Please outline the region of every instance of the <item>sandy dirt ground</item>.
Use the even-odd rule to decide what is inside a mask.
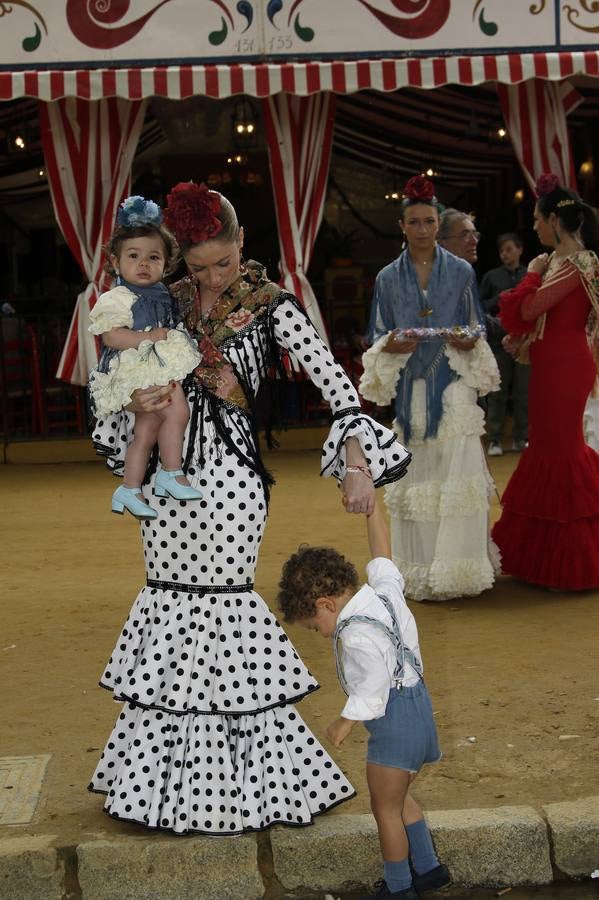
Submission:
[[[52,754],[35,820],[28,826],[5,826],[1,833],[48,832],[73,843],[89,832],[143,833],[143,829],[114,821],[102,814],[103,797],[86,792],[86,786],[119,709],[96,684],[144,576],[137,524],[132,518],[111,515],[109,503],[115,481],[99,462],[52,465],[0,465],[2,608],[0,627],[1,728],[0,756]],[[418,624],[428,681],[445,759],[420,775],[415,790],[427,809],[529,804],[539,809],[544,803],[599,795],[599,773],[596,762],[599,745],[599,591],[559,595],[500,577],[494,589],[474,599],[412,605]],[[256,589],[272,603],[282,562],[302,542],[327,543],[350,555],[362,572],[368,556],[363,519],[343,513],[335,483],[319,480],[316,451],[269,454],[268,463],[278,478],[258,568]],[[292,625],[287,631],[322,688],[299,705],[300,712],[323,743],[325,727],[340,711],[344,698],[336,682],[330,641]],[[366,732],[359,726],[336,757],[359,794],[330,815],[368,811],[364,772]],[[513,453],[490,462],[501,491],[517,459]]]

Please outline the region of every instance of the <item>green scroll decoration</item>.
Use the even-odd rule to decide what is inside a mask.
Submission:
[[[23,0],[11,0],[10,3],[0,2],[0,18],[13,12],[13,7],[23,7],[32,13],[39,20],[46,35],[48,34],[47,26],[43,17],[33,5]],[[32,36],[24,38],[22,42],[23,49],[27,52],[33,52],[41,45],[42,33],[36,21],[35,24],[35,31]]]
[[[484,17],[485,12],[483,7],[481,7],[484,0],[477,0],[474,7],[472,17],[474,22],[479,7],[480,11],[478,19],[478,23],[481,31],[487,36],[494,36],[498,31],[498,26],[496,22],[487,21]]]

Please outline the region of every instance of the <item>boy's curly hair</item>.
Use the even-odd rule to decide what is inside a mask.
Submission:
[[[132,227],[117,225],[110,238],[103,249],[106,258],[104,266],[104,270],[111,276],[115,278],[116,272],[110,258],[113,255],[119,258],[124,241],[134,238],[157,235],[162,239],[165,255],[165,274],[171,272],[175,267],[179,259],[180,252],[179,247],[172,233],[164,225],[143,224]]]
[[[301,545],[297,552],[290,557],[285,564],[282,571],[277,602],[286,622],[293,622],[299,619],[308,619],[315,615],[316,609],[315,602],[318,597],[333,597],[341,594],[348,588],[355,590],[359,584],[358,574],[353,564],[337,551],[331,548]]]

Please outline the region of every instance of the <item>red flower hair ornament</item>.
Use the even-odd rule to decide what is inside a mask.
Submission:
[[[537,178],[535,185],[535,191],[537,198],[551,193],[560,187],[559,179],[555,174],[549,173],[543,173]]]
[[[223,224],[217,217],[221,207],[220,196],[217,192],[212,191],[203,183],[198,185],[191,181],[178,183],[167,196],[167,206],[164,210],[164,223],[174,234],[178,243],[184,245],[194,245],[215,238],[223,229]]]
[[[418,201],[429,202],[435,200],[435,189],[433,183],[422,175],[418,175],[411,178],[406,184],[404,190],[404,196],[411,201]]]

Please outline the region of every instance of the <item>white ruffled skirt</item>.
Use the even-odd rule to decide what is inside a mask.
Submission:
[[[196,344],[184,329],[184,327],[168,330],[167,339],[155,342],[144,341],[136,348],[130,348],[122,351],[111,360],[108,372],[104,373],[95,369],[90,373],[89,386],[96,416],[103,417],[120,411],[130,403],[135,390],[155,386],[163,386],[172,381],[180,381],[199,364],[201,357]]]
[[[478,594],[492,586],[499,567],[499,551],[489,538],[489,497],[495,488],[486,464],[480,437],[484,432],[484,413],[477,403],[477,392],[460,380],[451,383],[443,394],[443,415],[436,438],[423,438],[426,422],[426,386],[424,380],[416,380],[413,387],[412,406],[412,436],[409,446],[413,456],[405,477],[387,487],[385,501],[391,515],[393,559],[405,578],[407,597],[414,600],[441,600]],[[398,429],[400,441],[404,437]]]

